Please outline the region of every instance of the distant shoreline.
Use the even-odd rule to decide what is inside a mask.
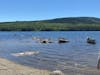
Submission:
[[[100,18],[90,17],[70,17],[68,18],[60,18],[47,20],[33,21],[22,21],[8,22],[0,22],[0,31],[100,31]]]
[[[12,31],[8,30],[9,31],[4,30],[6,31],[0,31],[1,32],[55,32],[57,31],[14,31],[16,30]],[[59,30],[56,32],[60,32],[58,31],[63,32],[76,31],[76,32],[79,31],[100,31],[100,30],[71,30],[61,31]]]

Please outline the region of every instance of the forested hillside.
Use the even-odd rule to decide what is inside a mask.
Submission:
[[[96,30],[94,31],[100,30],[100,18],[90,17],[71,17],[67,18],[59,18],[48,20],[33,21],[23,21],[9,22],[1,22],[0,25],[0,31],[80,31],[78,30],[83,31],[87,31],[94,30],[92,31]]]

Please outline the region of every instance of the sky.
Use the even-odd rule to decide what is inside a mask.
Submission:
[[[100,18],[100,0],[0,0],[0,22],[16,21],[31,21],[38,20],[51,19],[55,18],[70,17],[96,17]]]

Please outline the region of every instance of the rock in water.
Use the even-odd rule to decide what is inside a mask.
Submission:
[[[96,44],[96,41],[95,40],[91,38],[87,38],[87,43],[92,44]]]
[[[63,38],[60,38],[58,41],[58,43],[66,43],[70,41]]]
[[[63,71],[57,70],[56,70],[51,73],[49,74],[52,75],[65,75],[61,72]]]

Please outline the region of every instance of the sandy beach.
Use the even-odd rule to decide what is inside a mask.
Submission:
[[[41,70],[28,67],[20,65],[5,59],[1,58],[0,59],[0,75],[49,75],[50,72],[46,70]]]
[[[3,58],[0,58],[0,75],[50,75],[51,72],[47,70],[41,70],[29,67],[21,65],[16,63]],[[69,69],[65,70],[65,75],[100,75],[100,70],[97,70],[96,68],[94,69],[77,69],[79,70],[73,69]]]

